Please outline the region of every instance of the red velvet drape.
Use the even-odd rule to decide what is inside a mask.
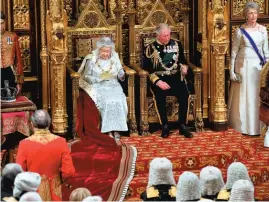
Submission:
[[[72,190],[79,187],[87,187],[93,195],[100,195],[105,201],[114,193],[111,193],[112,186],[119,174],[120,163],[122,156],[121,147],[116,144],[115,140],[106,135],[101,133],[98,127],[99,123],[99,112],[94,103],[87,93],[84,91],[80,91],[77,108],[77,132],[81,140],[71,146],[71,153],[76,172],[75,176],[64,183],[71,185],[71,189],[64,185],[63,186],[63,200],[69,200],[69,196]]]

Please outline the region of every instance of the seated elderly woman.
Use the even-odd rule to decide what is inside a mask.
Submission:
[[[110,37],[102,37],[97,43],[97,48],[90,54],[85,57],[80,68],[78,72],[82,75],[80,76],[79,84],[80,88],[84,90],[88,94],[95,104],[99,111],[101,115],[102,120],[101,133],[108,133],[112,137],[114,136],[117,141],[120,138],[119,131],[128,131],[127,122],[127,114],[128,110],[126,97],[118,80],[124,80],[125,74],[118,55],[115,51],[115,46]]]

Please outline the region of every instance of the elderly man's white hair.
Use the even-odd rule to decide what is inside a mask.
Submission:
[[[245,180],[251,181],[249,175],[248,176],[248,171],[246,167],[243,163],[239,162],[234,162],[228,167],[227,176],[227,181],[225,187],[227,190],[232,189],[233,184],[238,180],[242,179]]]
[[[181,201],[196,200],[201,198],[200,184],[199,179],[196,174],[193,173],[188,171],[186,171],[182,173],[182,174],[179,178],[178,185],[177,183],[177,188],[176,201]]]
[[[148,184],[147,186],[148,188],[153,185],[167,184],[170,185],[176,185],[176,183],[174,179],[172,168],[172,164],[170,160],[164,157],[165,158],[161,158],[157,157],[158,158],[154,158],[150,163],[149,176]]]
[[[201,194],[202,196],[209,195],[207,196],[215,195],[223,188],[224,184],[224,183],[221,171],[217,167],[211,166],[207,166],[200,171],[200,176]]]
[[[98,196],[90,196],[86,197],[86,198],[81,201],[83,202],[102,202],[102,200],[103,202],[102,197]]]
[[[20,164],[14,163],[10,163],[6,164],[2,172],[2,177],[7,176],[14,176],[14,180],[15,178],[15,176],[20,173],[24,171],[23,170]]]
[[[23,192],[35,192],[37,191],[39,186],[41,182],[41,178],[39,174],[38,173],[30,172],[24,172],[19,174],[18,174],[15,179],[13,193],[13,197],[19,198]]]
[[[160,23],[156,28],[155,31],[158,36],[160,34],[162,30],[167,29],[170,31],[171,31],[171,30],[168,24],[164,23]]]
[[[255,201],[254,198],[254,188],[253,183],[247,180],[239,180],[234,183],[234,184],[231,191],[231,195],[229,201]]]
[[[103,47],[112,47],[110,48],[115,49],[115,45],[110,37],[108,37],[104,36],[106,37],[101,37],[97,42],[96,47],[97,45],[97,49],[99,49]]]
[[[40,196],[37,192],[28,192],[24,194],[23,194],[20,198],[19,202],[26,202],[31,201],[42,202],[42,200]]]

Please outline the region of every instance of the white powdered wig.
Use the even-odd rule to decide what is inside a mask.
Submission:
[[[83,202],[102,202],[102,197],[98,196],[90,196],[86,197],[86,198],[81,201]]]
[[[161,158],[157,157],[158,158],[154,158],[150,163],[149,176],[148,184],[147,186],[148,188],[153,185],[167,184],[168,185],[176,185],[175,180],[173,174],[172,168],[172,164],[170,160],[164,157],[165,158]]]
[[[253,183],[247,180],[239,180],[235,182],[232,187],[231,194],[229,201],[255,201],[254,198],[254,188]]]
[[[239,162],[234,162],[228,167],[227,176],[227,181],[225,187],[227,190],[232,189],[233,184],[238,180],[243,179],[243,180],[247,180],[251,181],[249,175],[248,176],[248,171],[246,167],[243,163]]]
[[[200,177],[201,193],[202,196],[209,195],[215,195],[223,188],[224,184],[224,183],[221,171],[216,167],[212,166],[208,166],[204,168],[203,168],[200,173]]]
[[[182,173],[182,174],[179,178],[179,180],[177,185],[177,189],[176,200],[179,201],[184,201],[193,200],[197,199],[197,200],[201,198],[200,184],[199,179],[196,174],[193,173],[188,171],[186,171]]]

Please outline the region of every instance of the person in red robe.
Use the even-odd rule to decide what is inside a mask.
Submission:
[[[19,145],[16,162],[20,164],[25,171],[35,172],[40,174],[42,179],[41,183],[39,187],[38,191],[43,201],[61,201],[62,199],[61,186],[63,182],[74,175],[75,171],[69,149],[65,139],[61,137],[55,135],[51,133],[48,129],[51,123],[51,119],[49,115],[46,111],[42,110],[38,110],[32,115],[31,119],[34,129],[34,134],[31,136],[21,141]]]
[[[1,86],[4,87],[5,80],[9,81],[9,86],[18,88],[17,89],[17,93],[21,92],[22,84],[24,82],[23,69],[23,65],[21,57],[21,53],[19,43],[18,36],[13,32],[6,31],[5,16],[3,12],[1,10],[0,14],[1,30],[1,82]]]

